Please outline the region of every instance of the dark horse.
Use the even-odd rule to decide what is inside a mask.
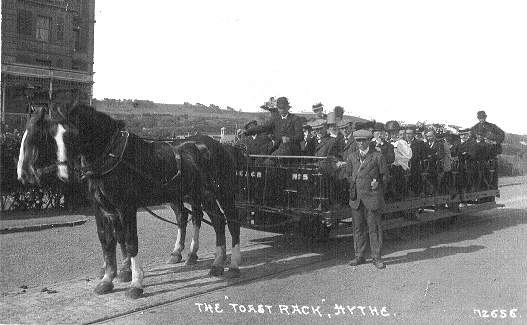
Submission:
[[[236,159],[234,152],[208,136],[195,136],[176,146],[165,143],[146,141],[124,130],[124,124],[86,105],[76,105],[64,113],[60,112],[58,119],[51,119],[43,109],[30,116],[22,141],[17,169],[18,179],[24,183],[39,183],[42,174],[52,169],[62,181],[69,181],[72,166],[71,162],[80,157],[82,175],[88,182],[89,193],[94,205],[98,236],[102,246],[104,262],[104,275],[94,291],[100,295],[113,291],[112,281],[117,276],[116,243],[120,244],[124,258],[123,267],[125,272],[131,268],[131,283],[126,295],[133,298],[141,297],[143,290],[143,272],[138,257],[138,242],[136,212],[139,207],[168,202],[176,214],[178,226],[178,238],[169,262],[174,263],[181,261],[181,252],[184,246],[185,232],[181,227],[186,226],[188,211],[183,203],[190,203],[192,210],[192,218],[195,228],[193,241],[187,261],[197,261],[197,256],[199,229],[204,210],[211,219],[216,235],[216,255],[209,274],[215,276],[223,275],[226,252],[225,221],[232,236],[232,251],[231,262],[228,272],[229,276],[239,276],[240,252],[240,225],[234,204]],[[55,148],[57,161],[45,168],[39,168],[39,153],[51,142]]]

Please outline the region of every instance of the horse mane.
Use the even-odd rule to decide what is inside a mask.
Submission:
[[[124,121],[117,120],[105,113],[98,111],[92,106],[85,104],[76,104],[68,111],[67,116],[68,119],[82,117],[97,121],[97,123],[102,123],[102,125],[107,125],[112,128],[123,129],[126,125]]]

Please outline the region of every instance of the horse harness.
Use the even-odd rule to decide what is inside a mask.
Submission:
[[[158,181],[153,176],[142,171],[133,164],[122,158],[127,147],[129,138],[129,132],[124,130],[118,130],[114,135],[104,152],[101,156],[97,158],[95,162],[89,165],[86,163],[85,159],[81,159],[81,166],[80,170],[81,176],[81,180],[88,178],[96,178],[101,177],[111,172],[122,163],[122,164],[153,184],[159,187],[165,187],[169,185],[181,175],[181,156],[175,147],[166,142],[162,142],[170,147],[173,153],[177,168],[177,172],[170,179]]]

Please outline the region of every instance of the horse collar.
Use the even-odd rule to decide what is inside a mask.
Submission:
[[[90,164],[83,159],[81,161],[81,179],[92,177],[100,177],[109,173],[117,167],[123,159],[123,155],[127,146],[129,135],[129,131],[119,130],[113,136],[103,154]]]

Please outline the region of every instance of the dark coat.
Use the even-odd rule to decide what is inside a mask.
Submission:
[[[279,114],[273,114],[271,118],[262,124],[248,129],[245,133],[248,135],[263,133],[265,132],[272,133],[278,144],[278,148],[271,154],[278,155],[296,155],[300,153],[300,143],[303,139],[302,120],[297,116],[290,113],[288,115],[284,120]],[[282,143],[282,137],[284,136],[289,137],[289,143]]]
[[[340,159],[345,162],[347,161],[350,154],[358,150],[358,145],[352,134],[346,140],[346,137],[344,137],[344,145],[339,155]],[[347,163],[347,164],[343,166],[338,169],[336,174],[336,178],[340,180],[347,179],[351,176],[352,172],[352,168],[351,164]]]
[[[485,122],[483,123],[479,122],[470,129],[476,134],[481,132],[487,138],[500,144],[504,141],[505,137],[505,132],[493,123]]]
[[[250,135],[249,137],[251,140],[248,147],[248,154],[256,154],[267,155],[273,152],[274,147],[273,143],[267,134],[258,134],[254,140]]]
[[[445,150],[443,141],[439,140],[435,140],[432,146],[428,145],[430,144],[426,144],[427,150],[427,157],[432,159],[435,160],[440,160],[444,158],[445,154]]]
[[[384,199],[384,188],[387,184],[388,170],[386,162],[383,156],[378,152],[370,150],[361,165],[360,158],[360,153],[358,150],[351,153],[348,157],[347,163],[351,166],[352,174],[350,178],[350,195],[349,204],[352,209],[358,209],[361,201],[368,210],[375,211],[383,208],[385,204]],[[378,188],[374,192],[371,188],[371,183],[375,178],[379,184]]]
[[[373,149],[381,153],[385,159],[387,164],[390,165],[395,161],[395,158],[394,147],[391,143],[384,141],[380,144],[378,144],[373,141],[372,142],[371,149]]]
[[[410,168],[416,170],[418,165],[421,160],[426,159],[428,150],[426,145],[423,141],[416,139],[414,139],[410,144],[410,146],[412,150],[412,157],[410,160],[409,165],[410,163]]]
[[[316,137],[309,137],[308,136],[307,141],[303,139],[300,143],[301,155],[306,156],[313,156],[317,145],[317,141]]]
[[[315,149],[314,156],[321,157],[326,157],[331,156],[336,157],[338,154],[338,142],[337,138],[332,137],[328,135],[322,138],[321,137],[321,142],[316,145]]]

